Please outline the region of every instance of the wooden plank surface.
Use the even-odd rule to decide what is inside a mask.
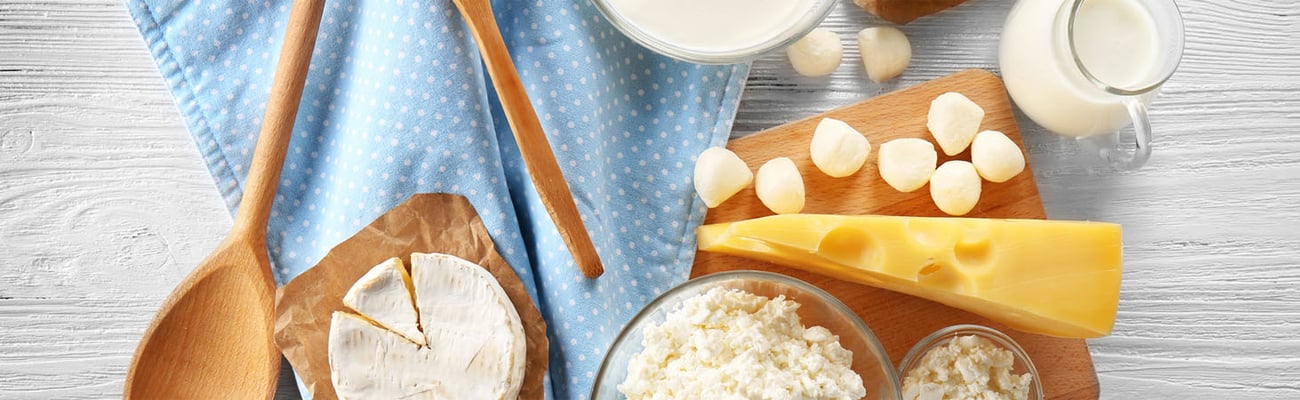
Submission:
[[[822,173],[810,162],[808,146],[813,130],[823,117],[841,119],[865,135],[876,149],[881,143],[898,138],[922,138],[934,143],[925,126],[930,101],[944,92],[961,92],[986,111],[980,129],[1001,131],[1021,145],[1019,129],[1001,80],[990,72],[972,69],[799,120],[730,142],[727,146],[754,169],[775,157],[790,157],[799,168],[805,181],[806,197],[805,213],[853,215],[873,214],[927,216],[945,216],[930,199],[928,185],[910,193],[897,192],[879,177],[874,150],[863,169],[848,177],[834,179]],[[693,277],[726,270],[751,269],[775,271],[804,280],[826,290],[849,306],[872,328],[896,366],[916,342],[935,330],[956,324],[975,323],[996,327],[1014,337],[1036,363],[1048,399],[1097,399],[1098,383],[1085,340],[1061,339],[1012,331],[984,318],[926,300],[759,261],[715,253],[697,252],[692,273]],[[1046,218],[1030,166],[1026,171],[1003,183],[983,182],[981,199],[968,216],[998,218]],[[772,215],[754,195],[752,186],[708,212],[706,223],[728,222]],[[941,155],[939,162],[970,159],[969,150],[954,156]]]
[[[1118,321],[1112,336],[1088,341],[1104,399],[1198,399],[1231,398],[1292,400],[1300,397],[1300,229],[1300,71],[1300,2],[1256,0],[1178,0],[1186,22],[1187,50],[1181,66],[1151,110],[1156,136],[1153,160],[1142,170],[1117,174],[1091,165],[1073,141],[1052,135],[1017,114],[1048,218],[1113,221],[1125,227],[1126,268]],[[142,42],[120,0],[0,0],[0,399],[118,399],[130,355],[158,305],[175,284],[213,248],[231,221]],[[864,79],[852,34],[863,27],[888,24],[841,0],[824,26],[844,35],[845,64],[827,79],[797,77],[779,52],[755,61],[735,125],[734,138],[968,68],[996,69],[997,35],[1012,0],[974,0],[902,27],[913,43],[913,65],[896,81],[878,85]],[[292,381],[282,381],[279,399],[296,398]]]

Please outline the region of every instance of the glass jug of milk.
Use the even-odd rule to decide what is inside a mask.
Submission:
[[[1146,110],[1159,88],[1177,69],[1183,50],[1182,19],[1173,0],[1018,0],[1010,12],[1000,38],[999,63],[1008,92],[1017,106],[1034,121],[1055,133],[1082,138],[1107,139],[1132,123],[1136,142],[1131,151],[1122,150],[1123,145],[1105,143],[1098,155],[1117,168],[1130,169],[1140,167],[1150,156],[1151,130]]]

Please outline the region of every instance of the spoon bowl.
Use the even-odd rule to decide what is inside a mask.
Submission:
[[[133,366],[128,375],[125,397],[145,399],[261,399],[274,390],[280,364],[280,352],[273,342],[263,339],[273,334],[273,288],[268,261],[263,248],[248,240],[226,240],[177,290],[160,311],[158,319],[137,350]]]

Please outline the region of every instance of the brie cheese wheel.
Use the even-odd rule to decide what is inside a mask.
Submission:
[[[416,310],[412,298],[412,286],[411,279],[399,258],[391,258],[373,268],[359,279],[351,288],[342,299],[344,305],[377,324],[419,345],[426,345],[426,340],[418,327]]]
[[[478,265],[450,255],[416,253],[411,255],[412,266],[411,277],[419,330],[426,344],[420,345],[387,328],[363,310],[353,308],[360,316],[345,312],[335,312],[331,323],[329,343],[329,360],[333,385],[340,399],[517,399],[523,381],[526,353],[526,342],[520,317],[504,290],[490,273]],[[364,278],[353,287],[354,291],[366,282]]]

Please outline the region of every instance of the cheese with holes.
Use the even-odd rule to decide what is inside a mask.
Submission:
[[[357,293],[347,311],[336,311],[332,317],[329,335],[328,355],[333,385],[339,399],[515,399],[519,394],[524,375],[526,341],[519,315],[504,290],[490,273],[477,265],[449,254],[411,254],[412,268],[408,286],[402,273],[395,277],[402,285],[381,283],[393,279],[392,268],[402,269],[391,260],[377,266],[354,285],[349,294]],[[388,327],[396,324],[393,315],[406,315],[408,306],[417,319],[417,332],[424,344]],[[410,301],[403,304],[394,288],[400,288]],[[390,309],[375,310],[382,305]]]
[[[921,297],[981,315],[1022,331],[1060,337],[1093,339],[1110,333],[1117,311],[1122,265],[1121,227],[1108,223],[1061,221],[875,216],[798,215],[773,216],[743,221],[702,226],[698,231],[699,249],[757,259]]]

